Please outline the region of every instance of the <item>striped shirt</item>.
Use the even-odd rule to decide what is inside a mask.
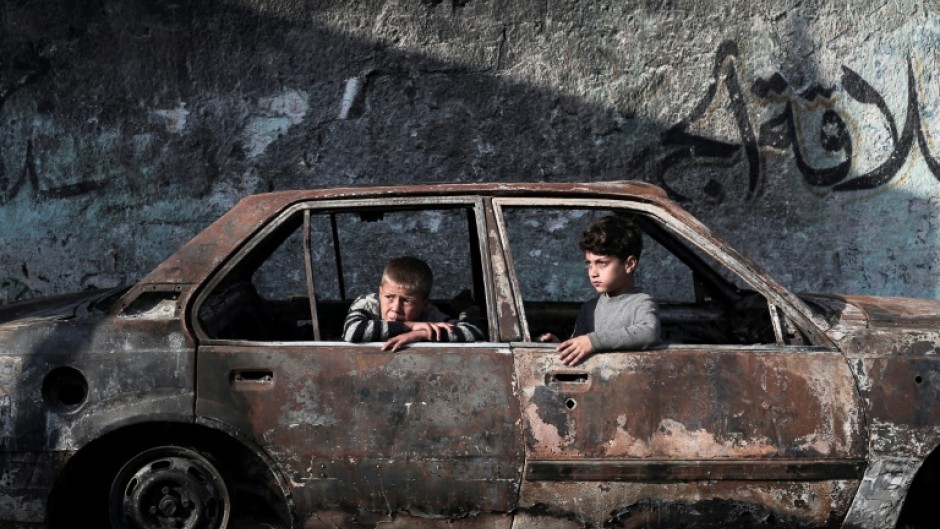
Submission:
[[[376,342],[385,341],[394,336],[404,333],[409,331],[404,322],[382,320],[381,315],[380,303],[376,292],[358,297],[351,305],[344,322],[343,333],[344,340],[355,343],[364,342]],[[455,325],[450,331],[442,330],[439,341],[454,342],[472,342],[485,339],[482,331],[471,323],[454,319],[444,313],[432,304],[428,303],[417,321],[428,322],[446,322]]]

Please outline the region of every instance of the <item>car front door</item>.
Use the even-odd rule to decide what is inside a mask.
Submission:
[[[453,302],[440,308],[476,314],[479,327],[495,337],[492,295],[485,279],[490,275],[487,239],[475,236],[483,231],[482,201],[470,198],[454,200],[370,201],[302,204],[285,213],[246,247],[212,280],[196,308],[202,334],[197,367],[197,420],[231,431],[263,449],[289,481],[299,521],[306,527],[362,527],[382,523],[389,527],[450,527],[458,519],[461,527],[509,528],[518,493],[524,457],[519,412],[513,384],[513,359],[508,344],[488,341],[468,344],[418,343],[393,353],[381,350],[383,343],[352,344],[339,340],[346,309],[358,285],[375,291],[385,258],[406,253],[439,258],[443,248],[462,248],[458,263],[430,262],[438,277],[434,290]],[[469,290],[453,297],[446,286],[450,267]]]
[[[605,526],[650,527],[705,526],[714,527],[829,526],[844,517],[864,468],[865,440],[858,393],[844,356],[814,330],[801,330],[780,306],[788,299],[765,293],[766,286],[750,264],[737,266],[718,243],[699,236],[699,250],[690,251],[689,227],[650,205],[610,201],[504,199],[496,202],[501,235],[510,255],[513,288],[522,320],[523,342],[512,344],[522,406],[527,461],[515,528]],[[587,283],[576,238],[594,219],[610,213],[635,215],[646,234],[636,282],[659,302],[664,342],[649,349],[595,354],[579,365],[563,366],[554,353],[555,344],[536,343],[531,338],[548,331],[567,339],[577,310],[576,292],[583,300],[596,294],[579,286]],[[734,273],[753,282],[758,289],[738,288],[726,278]],[[725,276],[716,275],[711,267],[719,262],[732,262]]]

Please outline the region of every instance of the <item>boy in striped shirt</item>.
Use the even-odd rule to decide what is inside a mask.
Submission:
[[[369,342],[386,341],[381,350],[394,352],[406,344],[420,341],[471,342],[483,339],[483,333],[475,325],[451,318],[428,301],[434,277],[429,267],[422,259],[406,256],[390,260],[383,271],[378,292],[360,296],[351,305],[344,322],[343,339],[350,342]]]

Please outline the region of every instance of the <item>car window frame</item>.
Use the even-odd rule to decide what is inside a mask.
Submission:
[[[301,346],[325,346],[341,344],[345,346],[366,346],[369,342],[360,344],[341,341],[328,341],[311,339],[286,341],[270,340],[223,339],[209,337],[198,318],[199,311],[208,297],[257,247],[295,215],[305,215],[305,210],[310,215],[321,211],[340,213],[371,209],[424,210],[453,208],[473,210],[477,242],[475,250],[479,252],[486,312],[488,336],[495,337],[498,329],[490,254],[490,243],[486,230],[484,197],[477,195],[461,196],[428,196],[361,198],[350,199],[304,200],[290,205],[272,217],[260,228],[247,238],[207,276],[206,280],[195,289],[185,319],[192,334],[199,344],[211,345],[238,344],[289,344]],[[448,347],[473,346],[473,343],[447,343]],[[306,280],[312,279],[305,268],[304,272]],[[300,225],[302,230],[305,221],[302,217]]]
[[[499,235],[507,263],[510,284],[523,338],[526,345],[540,343],[532,341],[523,305],[522,291],[518,280],[503,209],[505,207],[575,209],[597,209],[620,210],[638,213],[662,224],[662,228],[670,230],[684,242],[697,248],[736,275],[767,301],[772,323],[778,343],[772,347],[785,345],[779,342],[783,331],[781,317],[788,318],[808,337],[813,348],[838,349],[834,343],[825,333],[829,326],[822,317],[813,312],[807,305],[754,262],[717,237],[695,217],[680,209],[686,218],[680,219],[667,209],[654,203],[626,198],[558,198],[552,197],[538,198],[501,197],[493,199],[492,205]],[[684,346],[699,347],[693,343]]]

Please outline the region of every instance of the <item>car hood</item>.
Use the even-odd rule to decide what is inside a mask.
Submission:
[[[902,327],[911,328],[936,327],[940,326],[940,301],[924,299],[888,297],[840,295],[800,294],[801,298],[821,312],[831,325],[876,328],[882,327],[895,328]]]
[[[0,324],[18,320],[33,319],[65,319],[74,318],[84,311],[95,308],[99,311],[107,310],[111,304],[126,287],[119,287],[115,288],[87,290],[88,291],[36,298],[0,306]]]

